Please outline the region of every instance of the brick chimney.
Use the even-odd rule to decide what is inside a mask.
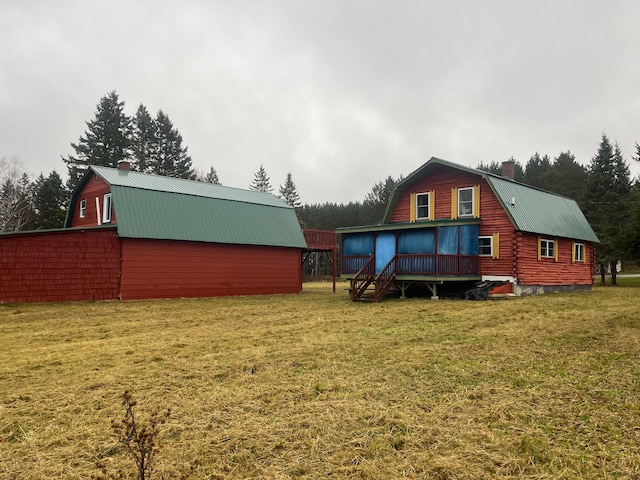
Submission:
[[[122,160],[118,162],[118,170],[126,171],[130,171],[131,169],[131,167],[130,162],[129,162],[125,160]]]
[[[515,161],[510,159],[509,160],[502,162],[502,170],[501,175],[506,178],[513,180],[515,180]]]

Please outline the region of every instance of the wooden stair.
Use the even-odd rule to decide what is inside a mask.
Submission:
[[[363,295],[373,283],[374,289],[374,298],[375,302],[380,302],[394,283],[396,278],[395,269],[395,257],[391,260],[379,274],[375,276],[375,260],[372,256],[356,274],[351,282],[350,296],[352,301],[362,300]]]

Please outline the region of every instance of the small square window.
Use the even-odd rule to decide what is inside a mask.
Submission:
[[[482,236],[478,238],[478,254],[481,256],[493,256],[493,238],[490,236]]]
[[[430,193],[422,193],[420,194],[416,194],[416,219],[430,219]]]
[[[584,262],[584,244],[580,243],[575,243],[574,246],[574,250],[573,254],[574,262]]]
[[[463,188],[458,190],[458,217],[464,217],[473,216],[474,208],[473,204],[474,198],[474,190],[472,186],[468,188]]]
[[[103,223],[110,223],[111,221],[112,202],[111,193],[108,193],[104,195],[103,200]]]
[[[82,199],[80,202],[79,207],[79,218],[85,218],[86,216],[86,199]]]
[[[555,258],[555,241],[546,239],[540,239],[540,256],[544,258]]]

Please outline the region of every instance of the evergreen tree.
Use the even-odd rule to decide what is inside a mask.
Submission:
[[[298,210],[301,206],[300,198],[295,184],[292,179],[291,173],[288,173],[284,184],[280,186],[279,192],[282,199],[289,205],[295,209]]]
[[[551,162],[548,155],[540,156],[537,151],[528,161],[525,166],[523,182],[528,185],[543,189],[548,189],[545,184],[545,178],[548,174],[551,168]]]
[[[124,112],[124,102],[120,101],[116,92],[112,91],[102,98],[98,104],[94,119],[87,123],[87,129],[77,144],[71,143],[75,156],[70,155],[62,161],[67,165],[69,177],[67,184],[70,191],[75,189],[87,169],[88,165],[94,165],[116,167],[120,161],[130,158],[131,134],[131,120]]]
[[[596,155],[592,160],[587,175],[586,190],[587,194],[583,203],[585,214],[601,242],[597,247],[596,261],[600,267],[601,277],[601,283],[604,284],[606,266],[610,268],[612,276],[612,284],[616,285],[616,263],[627,256],[624,238],[629,218],[628,204],[631,190],[630,171],[617,144],[612,146],[607,136],[603,133]]]
[[[485,163],[481,161],[479,165],[478,164],[477,169],[498,175],[500,175],[502,170],[502,167],[500,163],[496,161],[492,161],[489,163],[485,164]]]
[[[32,189],[32,203],[35,216],[34,221],[34,227],[38,229],[63,228],[66,215],[67,195],[61,178],[54,169],[46,178],[41,173],[34,183]]]
[[[545,185],[541,187],[552,192],[575,199],[579,204],[583,201],[587,177],[587,170],[575,160],[575,156],[569,151],[560,153],[554,160],[554,162],[547,174],[543,177]]]
[[[255,173],[254,178],[248,189],[261,192],[272,193],[273,189],[270,183],[270,180],[266,173],[266,171],[261,164],[259,170]]]
[[[155,118],[157,141],[157,149],[149,161],[148,165],[150,173],[180,178],[191,179],[195,178],[192,166],[192,159],[187,153],[187,147],[183,147],[182,142],[182,137],[169,118],[161,109]]]
[[[203,179],[204,182],[219,185],[221,185],[219,178],[215,169],[212,165],[209,171]]]
[[[132,121],[132,138],[131,143],[132,159],[134,170],[146,173],[151,173],[151,168],[150,162],[158,155],[158,149],[157,126],[155,120],[153,119],[144,105],[140,104]]]
[[[366,194],[363,205],[366,211],[366,215],[365,224],[372,224],[380,222],[383,217],[395,187],[398,182],[402,180],[402,176],[397,180],[390,176],[388,176],[384,181],[380,181],[373,185],[371,191]]]

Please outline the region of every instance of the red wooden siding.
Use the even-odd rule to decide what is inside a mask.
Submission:
[[[101,178],[97,175],[93,174],[84,187],[78,194],[75,206],[71,226],[73,228],[77,227],[98,226],[98,215],[102,220],[103,195],[110,192],[110,186]],[[83,199],[86,200],[86,213],[85,218],[80,218],[80,203]],[[111,224],[116,224],[115,212],[112,207]],[[96,210],[96,197],[99,201],[99,211]]]
[[[81,300],[101,300],[118,298],[120,274],[120,244],[114,229],[99,229],[95,230],[83,230],[19,234],[0,237],[0,302],[31,302]]]
[[[122,264],[121,299],[222,296],[287,293],[297,293],[301,291],[301,260],[300,249],[212,244],[193,242],[164,241],[124,238],[122,250]]]
[[[435,220],[451,219],[451,189],[469,187],[480,185],[480,215],[481,221],[479,236],[490,236],[497,233],[500,235],[499,250],[499,258],[480,257],[480,271],[482,275],[491,275],[510,276],[514,274],[513,225],[496,196],[484,179],[477,175],[443,166],[436,166],[429,174],[406,186],[399,199],[397,206],[390,218],[390,223],[410,222],[410,194],[435,191]],[[425,227],[430,223],[424,220]]]
[[[556,241],[556,246],[558,250],[558,262],[553,258],[543,258],[538,261],[538,236],[519,232],[515,235],[518,254],[516,264],[517,276],[523,285],[593,285],[593,275],[592,253],[593,245],[588,242],[584,242],[586,262],[572,263],[572,240],[561,238],[545,237]]]

